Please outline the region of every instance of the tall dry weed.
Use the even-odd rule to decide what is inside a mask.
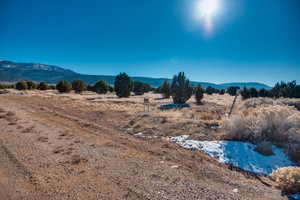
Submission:
[[[299,193],[300,191],[300,167],[283,167],[285,168],[280,168],[275,171],[271,174],[271,176],[279,185],[279,186],[283,191],[291,193]]]
[[[245,101],[239,112],[223,122],[226,132],[226,139],[248,141],[257,144],[263,141],[269,141],[284,148],[288,154],[293,160],[300,161],[300,112],[295,108],[278,103],[273,100],[260,98],[255,100]]]

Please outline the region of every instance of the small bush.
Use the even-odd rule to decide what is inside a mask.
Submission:
[[[271,174],[271,176],[279,185],[280,189],[281,189],[286,192],[293,194],[294,193],[299,193],[300,191],[300,167],[283,167],[285,168],[280,168],[275,171]]]
[[[16,89],[19,90],[27,90],[28,88],[27,82],[23,81],[21,81],[16,84]]]
[[[37,87],[38,90],[48,90],[49,88],[48,84],[44,82],[40,82]]]
[[[69,93],[72,89],[72,85],[68,82],[64,80],[60,81],[56,86],[56,89],[61,93]]]
[[[86,90],[87,86],[86,85],[83,81],[78,79],[79,80],[74,80],[72,83],[72,88],[75,92],[76,93],[81,93]]]

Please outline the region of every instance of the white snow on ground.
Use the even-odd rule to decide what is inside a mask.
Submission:
[[[288,158],[283,151],[283,150],[275,146],[271,146],[275,155],[265,156],[259,153],[254,150],[256,146],[252,144],[247,142],[231,141],[205,141],[187,140],[189,136],[187,135],[180,135],[182,136],[174,137],[170,138],[170,141],[174,142],[187,149],[196,150],[200,150],[206,153],[211,156],[216,158],[222,163],[232,164],[234,166],[243,169],[243,170],[259,174],[264,174],[266,175],[272,173],[272,171],[282,167],[291,166],[295,166],[295,164],[291,161]]]

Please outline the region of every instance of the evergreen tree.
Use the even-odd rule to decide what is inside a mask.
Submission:
[[[28,81],[26,82],[27,84],[27,89],[29,90],[33,90],[37,88],[36,82],[35,84],[33,81]]]
[[[51,90],[56,90],[56,85],[51,85],[47,88]]]
[[[64,80],[62,80],[56,85],[56,89],[61,93],[69,93],[72,89],[72,85],[68,82]]]
[[[251,98],[255,98],[258,97],[258,91],[254,88],[250,88],[250,94]]]
[[[74,80],[72,83],[72,88],[75,92],[76,93],[81,93],[87,89],[87,87],[85,83],[84,82],[84,81],[77,79],[79,80]]]
[[[109,87],[106,82],[105,80],[101,80],[97,82],[93,87],[93,91],[99,94],[106,94],[108,92],[109,88]]]
[[[241,92],[242,99],[245,100],[251,98],[250,90],[245,87],[244,87],[242,91]]]
[[[48,90],[49,88],[48,84],[44,82],[40,82],[37,87],[38,90]]]
[[[130,77],[125,73],[120,73],[115,79],[114,88],[117,96],[121,98],[124,97],[129,97],[133,87],[133,83]]]
[[[225,89],[221,89],[220,91],[219,89],[219,94],[222,95],[226,94],[225,93]]]
[[[188,79],[186,79],[184,72],[180,72],[179,74],[174,76],[173,79],[171,86],[171,95],[175,104],[182,104],[186,102],[191,96],[193,92],[193,88]]]
[[[205,91],[208,95],[213,95],[211,94],[215,93],[215,89],[213,88],[214,87],[208,86]]]
[[[25,81],[19,81],[21,82],[17,82],[16,86],[15,86],[17,90],[27,90],[28,86],[27,87],[27,82]]]
[[[269,91],[263,88],[258,91],[258,96],[261,97],[269,97],[270,96]]]
[[[171,94],[171,89],[170,84],[169,82],[165,80],[159,88],[159,93],[161,93],[163,98],[170,98]]]
[[[108,85],[108,88],[109,92],[113,93],[114,91],[114,87],[110,85]]]
[[[241,88],[234,86],[232,86],[227,89],[227,93],[232,96],[235,96],[237,93],[238,89],[239,89]]]
[[[135,94],[136,95],[143,95],[146,91],[147,90],[146,85],[145,83],[137,81],[134,81],[133,91]]]
[[[200,86],[202,85],[198,85],[195,89],[195,93],[194,91],[195,95],[195,98],[197,103],[200,104],[204,96],[204,89]]]

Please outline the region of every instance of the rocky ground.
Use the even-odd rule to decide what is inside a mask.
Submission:
[[[170,101],[159,99],[159,95],[147,94],[150,99],[150,112],[145,112],[143,104],[143,97],[132,97],[128,99],[118,99],[112,95],[78,94],[59,95],[53,92],[34,92],[22,93],[11,90],[8,94],[0,94],[0,199],[14,200],[25,199],[31,200],[56,199],[134,199],[138,200],[147,199],[218,199],[222,200],[229,199],[257,199],[266,200],[285,199],[272,181],[265,177],[254,176],[219,163],[214,159],[200,152],[186,150],[168,141],[166,137],[185,134],[191,134],[194,138],[204,140],[216,139],[222,137],[222,131],[210,128],[219,124],[223,115],[228,111],[232,97],[226,96],[215,96],[205,97],[204,105],[197,105],[190,101],[192,107],[174,111],[158,111],[157,106]]]

